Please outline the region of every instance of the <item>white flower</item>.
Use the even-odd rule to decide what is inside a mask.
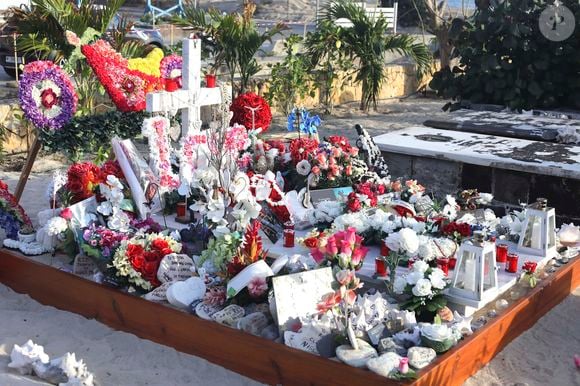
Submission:
[[[447,339],[452,336],[452,332],[446,324],[424,324],[421,328],[421,334],[427,337],[432,340],[438,341],[442,341]]]
[[[442,214],[446,217],[450,219],[450,220],[454,220],[457,216],[457,211],[455,207],[448,204],[444,206]]]
[[[432,294],[431,289],[432,288],[430,280],[426,279],[420,279],[412,289],[412,292],[414,296],[421,297],[428,296]]]
[[[478,199],[477,198],[476,202],[481,205],[486,205],[491,203],[493,199],[494,196],[492,194],[488,193],[480,193]]]
[[[250,181],[248,177],[245,173],[237,173],[233,181],[229,186],[229,190],[232,194],[235,200],[242,200],[246,198],[251,195],[250,188]]]
[[[447,196],[446,194],[446,200],[447,204],[453,206],[454,208],[457,207],[457,203],[455,198],[452,196],[448,194]]]
[[[385,240],[384,239],[386,245],[391,251],[398,252],[400,248],[400,236],[398,232],[397,233],[393,233],[389,234]]]
[[[436,257],[437,253],[436,249],[430,237],[426,236],[419,236],[419,240],[420,244],[417,253],[420,258],[425,261],[431,261]]]
[[[401,218],[402,226],[406,228],[410,228],[417,233],[423,233],[425,229],[426,225],[425,222],[421,221],[417,221],[416,219],[412,218]]]
[[[63,218],[59,216],[57,216],[50,219],[47,224],[47,234],[51,236],[55,236],[60,234],[66,231],[68,227],[68,225],[67,221]]]
[[[425,273],[429,268],[429,264],[421,260],[417,260],[413,265],[412,269],[416,272]]]
[[[429,276],[429,278],[433,287],[433,288],[440,289],[444,289],[446,285],[445,276],[444,272],[440,269],[439,268],[434,268]]]
[[[419,280],[424,279],[424,275],[422,272],[414,271],[410,273],[409,273],[406,278],[408,284],[413,285],[415,285]]]
[[[113,208],[110,202],[108,201],[104,201],[98,205],[97,210],[97,211],[105,216],[109,216],[112,214],[113,210]]]
[[[404,228],[399,231],[399,239],[400,249],[406,252],[411,255],[415,254],[419,247],[419,240],[416,233],[412,229]]]
[[[297,173],[303,176],[307,176],[310,172],[311,171],[311,167],[310,163],[306,160],[301,160],[303,161],[298,162],[296,166],[296,169]]]
[[[455,221],[458,223],[465,223],[470,225],[474,225],[477,224],[477,220],[475,216],[473,214],[469,213],[464,213],[460,218]]]
[[[403,293],[405,289],[407,284],[407,279],[406,281],[405,277],[399,276],[398,275],[395,279],[393,288],[395,293],[400,294],[402,294]]]

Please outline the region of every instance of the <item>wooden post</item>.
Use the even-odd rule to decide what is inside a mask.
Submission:
[[[22,171],[15,191],[14,196],[17,202],[19,202],[21,198],[23,191],[28,179],[34,163],[39,151],[41,147],[41,143],[36,136],[35,138],[30,151],[28,155],[26,163]]]

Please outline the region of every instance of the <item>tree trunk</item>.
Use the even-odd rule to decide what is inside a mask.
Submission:
[[[439,53],[441,68],[442,69],[446,68],[450,66],[451,56],[452,51],[453,47],[450,41],[449,37],[449,33],[447,29],[440,29],[442,30],[436,31],[435,35],[439,44]]]

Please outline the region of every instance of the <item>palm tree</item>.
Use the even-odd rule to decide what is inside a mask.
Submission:
[[[325,20],[333,21],[344,18],[350,20],[353,26],[340,29],[339,36],[341,47],[354,62],[357,67],[355,81],[360,82],[362,86],[361,110],[367,111],[371,105],[376,109],[377,101],[381,86],[386,77],[384,70],[384,57],[387,52],[394,51],[411,58],[416,62],[418,75],[423,75],[431,69],[432,55],[427,46],[417,42],[411,37],[407,35],[387,35],[388,25],[386,19],[381,16],[375,19],[368,17],[364,9],[350,0],[331,0],[323,16]]]
[[[265,32],[259,32],[251,17],[256,6],[251,3],[245,3],[243,14],[234,13],[230,14],[223,14],[218,10],[212,9],[205,11],[194,8],[191,3],[187,3],[183,12],[183,16],[174,18],[173,22],[179,26],[192,28],[201,35],[202,40],[213,56],[214,63],[212,67],[217,70],[224,63],[228,70],[232,88],[232,97],[235,97],[235,75],[239,73],[240,81],[236,91],[240,94],[247,90],[251,77],[257,73],[261,68],[254,57],[264,42],[271,41],[272,37],[287,28],[283,23],[279,23]]]

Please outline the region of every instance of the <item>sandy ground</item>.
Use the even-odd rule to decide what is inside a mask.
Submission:
[[[257,385],[257,383],[199,358],[138,338],[131,334],[115,331],[93,320],[88,320],[77,315],[41,305],[25,295],[17,294],[0,284],[0,386],[39,385],[43,383],[19,375],[6,367],[13,344],[21,344],[30,339],[45,346],[47,353],[54,357],[73,351],[87,362],[90,369],[95,373],[100,385],[128,386],[133,385]],[[540,320],[537,324],[506,347],[494,360],[465,383],[469,386],[490,385],[523,385],[580,386],[580,371],[574,367],[573,356],[580,351],[580,287],[575,292]],[[327,118],[320,135],[339,134],[354,137],[354,123],[361,123],[373,135],[415,124],[419,124],[428,116],[443,114],[439,111],[443,101],[430,99],[409,99],[395,103],[382,104],[376,113],[361,116],[355,105],[338,108],[333,118]],[[65,167],[59,157],[40,157],[29,181],[22,200],[23,205],[35,222],[35,213],[46,208],[45,190],[50,170]],[[14,190],[19,172],[0,170],[0,177]],[[14,167],[19,164],[12,159],[9,166]],[[283,120],[278,120],[279,127],[283,126]]]

